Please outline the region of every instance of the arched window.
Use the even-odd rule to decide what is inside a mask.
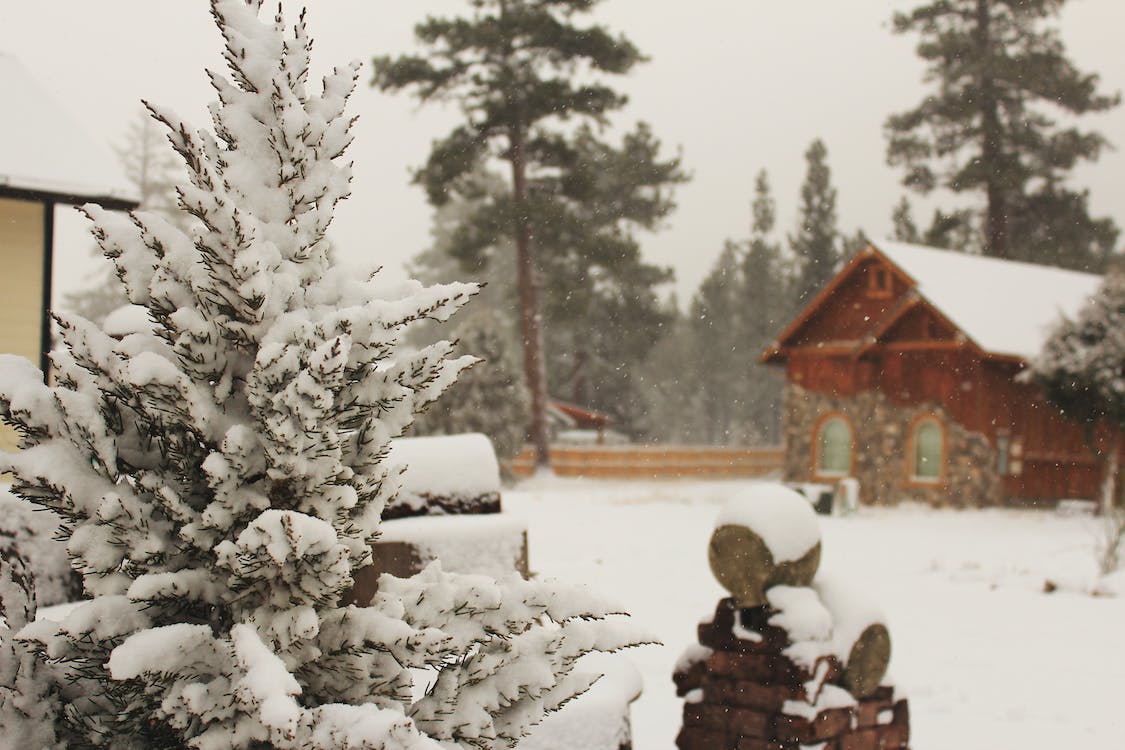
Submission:
[[[852,472],[853,439],[852,428],[845,417],[838,415],[831,415],[820,422],[815,436],[816,456],[816,474],[823,476],[846,476]]]
[[[910,473],[913,480],[925,482],[938,482],[943,474],[944,450],[944,437],[942,425],[939,420],[933,417],[926,417],[914,422],[910,443]]]

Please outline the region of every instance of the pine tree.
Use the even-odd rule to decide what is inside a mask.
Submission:
[[[62,711],[54,726],[70,748],[310,749],[511,747],[544,715],[587,687],[593,679],[572,670],[580,655],[633,643],[627,632],[604,621],[611,609],[580,590],[539,582],[448,574],[436,563],[409,580],[382,575],[377,595],[365,606],[344,605],[354,570],[369,564],[382,510],[401,480],[383,461],[390,442],[475,359],[454,356],[447,341],[405,352],[400,338],[416,320],[449,318],[475,291],[474,285],[391,284],[330,265],[325,237],[336,204],[349,194],[350,168],[342,157],[352,138],[345,107],[357,77],[357,65],[332,70],[316,95],[307,89],[310,43],[303,17],[290,31],[281,19],[259,22],[260,0],[213,0],[212,12],[225,41],[229,78],[214,74],[213,132],[193,130],[166,111],[150,106],[188,168],[188,181],[180,185],[180,207],[197,220],[187,233],[151,212],[122,215],[87,206],[96,239],[117,268],[132,303],[146,307],[153,330],[115,340],[81,318],[58,316],[64,347],[54,355],[54,384],[22,357],[0,356],[0,415],[21,431],[21,452],[0,455],[0,471],[14,475],[13,492],[63,516],[69,551],[90,597],[61,621],[25,625],[18,636],[51,662]],[[412,685],[428,674],[432,684],[424,697],[413,701]]]
[[[668,333],[654,348],[644,367],[650,378],[647,400],[653,423],[660,428],[654,435],[658,440],[731,445],[775,443],[780,435],[782,377],[758,362],[760,355],[792,314],[792,265],[773,236],[776,210],[765,170],[756,176],[750,238],[744,241],[728,241],[692,300],[687,316],[676,316],[668,326]]]
[[[743,275],[744,299],[742,332],[747,346],[748,360],[741,375],[732,372],[732,377],[744,377],[748,382],[747,415],[762,443],[776,443],[780,437],[781,400],[783,381],[782,374],[759,363],[757,358],[779,332],[794,312],[786,291],[791,275],[789,265],[783,257],[780,244],[771,238],[775,224],[776,210],[766,171],[762,169],[756,178],[754,199],[752,203],[752,224],[748,250],[745,257]]]
[[[489,436],[499,459],[512,459],[526,442],[529,398],[510,346],[511,340],[505,333],[506,324],[496,313],[479,307],[456,331],[462,348],[481,358],[481,362],[464,374],[445,396],[418,415],[410,430],[411,435],[447,435],[476,432]]]
[[[550,177],[582,156],[567,135],[566,120],[604,124],[608,114],[624,105],[625,98],[598,80],[583,80],[582,72],[617,75],[626,73],[643,58],[632,42],[597,25],[577,26],[577,15],[591,11],[598,0],[473,0],[471,17],[429,18],[416,27],[416,37],[428,50],[428,57],[375,58],[374,85],[387,92],[411,88],[422,102],[455,99],[465,112],[466,122],[435,143],[425,166],[415,176],[435,205],[449,200],[458,187],[457,179],[491,157],[501,159],[510,170],[511,182],[506,196],[470,223],[489,240],[504,233],[514,239],[524,368],[532,401],[531,433],[540,466],[548,464],[547,385],[539,275],[547,273],[544,256],[566,248],[549,245],[546,233],[555,221],[564,230],[572,227],[574,200],[551,200]],[[612,213],[629,207],[625,205],[591,206],[588,216],[603,208]]]
[[[957,209],[948,213],[940,209],[935,209],[929,225],[923,233],[921,239],[923,245],[963,252],[976,253],[981,251],[979,234],[974,231],[972,211],[965,209]]]
[[[909,200],[906,196],[902,196],[899,202],[895,206],[892,212],[893,238],[897,241],[916,244],[921,242],[922,237],[913,219],[911,206]]]
[[[692,362],[702,420],[703,433],[699,437],[708,444],[734,445],[758,442],[759,436],[747,413],[750,365],[756,361],[756,353],[744,334],[745,308],[747,304],[743,272],[745,265],[745,251],[737,242],[728,241],[711,271],[702,283],[691,304],[688,320],[695,344]]]
[[[673,296],[663,304],[668,320],[665,333],[649,352],[641,370],[646,374],[642,393],[645,410],[651,425],[646,437],[648,441],[666,443],[705,443],[708,432],[703,416],[703,400],[706,395],[701,390],[700,379],[705,363],[701,357],[696,332],[687,316],[680,312],[678,300]]]
[[[1053,112],[1061,113],[1065,119],[1114,107],[1120,98],[1097,93],[1098,76],[1080,72],[1069,60],[1056,30],[1046,24],[1061,10],[1065,0],[935,0],[893,17],[896,33],[917,32],[921,39],[916,53],[928,64],[927,77],[937,89],[917,107],[887,119],[888,162],[906,168],[905,184],[924,193],[940,186],[956,192],[984,193],[985,206],[980,245],[988,255],[1088,269],[1100,269],[1117,239],[1117,229],[1110,220],[1089,217],[1086,193],[1073,191],[1064,184],[1075,164],[1096,159],[1108,143],[1100,134],[1058,125]]]
[[[839,236],[836,213],[836,190],[831,185],[830,169],[827,163],[827,149],[822,140],[816,138],[805,153],[807,170],[801,189],[797,232],[788,239],[797,264],[794,293],[795,304],[798,309],[810,300],[835,273],[841,254],[838,244]]]
[[[1066,417],[1083,427],[1088,444],[1103,460],[1103,478],[1101,508],[1104,525],[1098,557],[1101,573],[1108,574],[1119,566],[1125,543],[1125,511],[1117,503],[1118,458],[1121,447],[1117,436],[1125,427],[1125,276],[1119,271],[1110,271],[1097,294],[1073,320],[1063,320],[1054,330],[1030,369],[1031,377],[1044,391],[1046,398]]]
[[[177,202],[176,186],[183,178],[184,168],[169,149],[165,131],[146,111],[140,110],[129,125],[123,137],[114,148],[126,178],[134,188],[141,199],[141,207],[146,210],[157,212],[182,229],[187,229],[191,218],[180,211]]]
[[[656,290],[672,280],[672,270],[644,262],[635,230],[654,230],[674,207],[670,189],[686,179],[678,158],[660,159],[661,144],[644,122],[623,137],[620,147],[598,139],[589,127],[580,127],[566,146],[560,147],[554,160],[557,176],[546,174],[535,181],[541,196],[538,229],[544,284],[548,381],[560,397],[613,415],[616,429],[639,437],[649,427],[640,384],[643,362],[669,322]]]
[[[82,579],[71,567],[65,544],[58,540],[60,520],[56,515],[31,505],[6,491],[6,479],[0,486],[0,558],[21,557],[34,572],[35,606],[51,606],[77,600],[82,596]]]
[[[183,177],[183,168],[169,149],[163,130],[146,111],[141,110],[120,141],[114,148],[125,176],[140,198],[140,208],[158,213],[165,219],[185,230],[191,218],[177,208],[175,186]],[[64,295],[63,306],[78,315],[100,325],[111,312],[129,303],[110,263],[102,263],[102,271],[84,288]],[[91,251],[102,261],[100,250],[95,246]]]
[[[649,411],[642,390],[643,362],[671,319],[657,297],[657,288],[671,280],[671,271],[645,262],[633,229],[654,229],[673,208],[669,186],[684,179],[677,159],[659,159],[660,144],[643,123],[617,146],[600,141],[587,128],[579,128],[570,144],[561,145],[556,153],[553,173],[537,177],[537,241],[540,251],[537,262],[543,284],[541,300],[549,392],[556,397],[611,414],[616,429],[636,435],[645,431]],[[504,236],[506,189],[499,177],[481,164],[460,178],[450,199],[435,210],[434,245],[415,259],[415,267],[432,282],[466,276],[488,284],[482,295],[505,322],[504,329],[515,328],[517,281],[511,239]]]

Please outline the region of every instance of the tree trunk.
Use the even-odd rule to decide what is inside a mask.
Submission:
[[[524,133],[518,125],[510,130],[510,160],[512,168],[514,208],[516,213],[515,222],[520,329],[523,347],[525,376],[531,399],[531,414],[530,437],[535,450],[537,467],[549,467],[549,438],[547,418],[548,401],[541,321],[538,302],[538,282],[534,259],[532,226],[526,208],[527,192],[526,165],[524,153]]]
[[[1117,429],[1111,427],[1111,437],[1107,455],[1104,462],[1105,471],[1100,492],[1100,509],[1104,531],[1104,536],[1098,562],[1101,573],[1105,575],[1116,569],[1119,563],[1118,552],[1125,526],[1115,507],[1116,491],[1116,480],[1119,468],[1119,441]]]
[[[984,255],[1002,258],[1011,258],[1011,250],[1008,232],[1008,216],[1009,208],[1003,180],[1001,130],[999,115],[999,105],[991,68],[992,49],[989,7],[989,0],[977,0],[976,17],[976,41],[983,64],[981,76],[982,160],[987,173],[986,179],[986,201],[987,199]]]
[[[1104,463],[1105,471],[1100,492],[1100,509],[1103,515],[1109,516],[1113,510],[1116,493],[1116,478],[1119,468],[1119,448],[1116,430],[1114,430]]]

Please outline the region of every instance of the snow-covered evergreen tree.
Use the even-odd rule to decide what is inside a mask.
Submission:
[[[65,545],[58,540],[59,520],[57,516],[10,494],[4,484],[0,484],[0,558],[7,560],[18,555],[35,574],[35,606],[49,606],[80,599],[82,591],[81,579],[71,568]]]
[[[580,655],[636,642],[624,626],[606,620],[613,609],[579,589],[538,582],[444,573],[436,563],[411,580],[382,576],[379,592],[368,606],[343,606],[355,569],[369,564],[383,509],[401,481],[383,462],[390,441],[475,358],[453,357],[447,341],[407,352],[397,345],[407,326],[426,318],[445,320],[477,290],[472,284],[392,285],[330,266],[325,238],[336,203],[349,194],[350,168],[341,158],[352,137],[345,106],[357,78],[357,64],[332,71],[317,94],[307,89],[310,44],[303,17],[294,28],[257,19],[262,0],[213,0],[211,9],[225,41],[229,78],[214,73],[213,132],[193,130],[166,110],[150,107],[188,168],[189,180],[178,188],[181,208],[196,219],[188,233],[154,213],[118,214],[87,206],[99,244],[116,265],[131,302],[147,308],[153,330],[114,339],[83,319],[58,317],[64,347],[54,355],[54,385],[21,357],[0,356],[0,415],[21,430],[21,453],[0,455],[0,470],[14,474],[13,493],[58,512],[65,519],[68,549],[89,597],[60,622],[34,621],[18,634],[57,668],[62,713],[56,729],[69,747],[324,750],[512,746],[539,718],[591,684],[573,668]],[[28,736],[14,746],[34,748],[47,744]],[[417,698],[416,679],[433,683]]]
[[[35,585],[30,565],[14,547],[0,549],[0,747],[42,750],[59,746],[56,730],[56,717],[59,711],[58,696],[48,669],[37,663],[32,648],[14,638],[15,633],[33,619],[36,609]]]
[[[1047,399],[1067,417],[1083,426],[1090,446],[1101,456],[1103,463],[1103,481],[1100,502],[1104,532],[1099,540],[1098,561],[1101,574],[1108,574],[1120,566],[1125,540],[1125,510],[1117,501],[1119,493],[1117,482],[1119,470],[1120,434],[1125,428],[1125,274],[1114,270],[1106,278],[1099,292],[1073,320],[1063,320],[1052,333],[1030,370],[1031,377],[1043,388]]]
[[[122,140],[114,148],[125,176],[140,198],[140,209],[158,214],[181,229],[188,229],[191,217],[177,206],[176,183],[183,180],[184,167],[167,145],[165,128],[151,117],[150,113],[142,109],[130,124]],[[62,307],[99,325],[114,311],[128,304],[125,292],[116,278],[113,266],[102,258],[98,246],[92,246],[91,251],[99,260],[99,272],[82,288],[63,295]]]

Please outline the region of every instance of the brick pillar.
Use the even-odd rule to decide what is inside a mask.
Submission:
[[[812,745],[820,750],[906,750],[909,737],[908,702],[896,699],[892,686],[882,686],[865,699],[848,701],[843,681],[844,668],[834,656],[822,656],[810,667],[800,665],[783,652],[792,644],[785,630],[767,624],[772,612],[767,606],[738,610],[732,598],[719,601],[713,620],[698,625],[699,650],[673,676],[678,695],[684,697],[683,726],[676,740],[679,750],[795,750]],[[837,700],[822,700],[826,687]],[[815,708],[825,704],[852,703],[846,706]]]

